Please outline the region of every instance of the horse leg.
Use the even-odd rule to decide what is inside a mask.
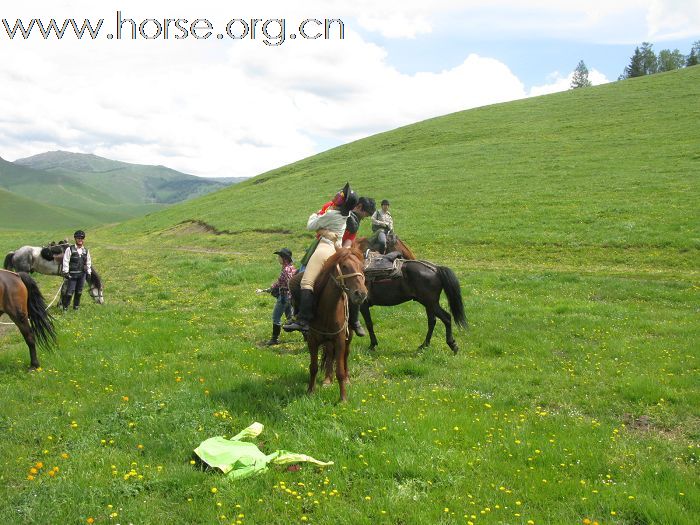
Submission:
[[[452,330],[452,322],[451,315],[440,306],[438,305],[436,313],[438,317],[443,323],[445,327],[446,333],[446,341],[448,345],[452,350],[454,355],[457,353],[459,349],[457,344],[453,337]]]
[[[9,316],[18,327],[29,349],[30,357],[30,369],[38,369],[40,366],[37,355],[34,335],[29,324],[28,315],[21,311],[13,313],[7,312]]]
[[[336,341],[335,345],[336,377],[339,385],[340,393],[340,401],[343,402],[347,401],[347,383],[346,354],[348,350],[346,345],[346,341],[344,337],[339,337]]]
[[[318,370],[318,342],[309,340],[308,345],[310,356],[310,368],[309,366],[310,377],[307,392],[308,394],[312,394],[315,390],[315,383]]]
[[[367,302],[363,302],[360,309],[365,325],[370,336],[370,345],[369,350],[372,351],[376,349],[378,342],[373,328],[373,324],[370,311],[370,307]]]
[[[428,320],[428,330],[424,341],[418,348],[419,350],[424,349],[429,347],[436,322],[436,316],[433,308],[426,307],[426,312]]]
[[[331,343],[325,343],[324,345],[323,360],[324,374],[324,379],[322,383],[323,386],[328,386],[332,384],[333,380],[333,369],[334,355],[332,351],[332,347]]]

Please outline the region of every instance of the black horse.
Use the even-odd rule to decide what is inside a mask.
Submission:
[[[439,300],[443,289],[447,297],[450,311],[458,327],[467,328],[467,321],[464,309],[459,281],[453,271],[447,267],[434,265],[425,261],[405,260],[399,278],[368,281],[367,286],[369,293],[368,298],[361,306],[361,312],[370,336],[370,350],[374,350],[378,343],[374,330],[370,312],[370,306],[394,306],[412,300],[417,301],[425,307],[428,320],[428,329],[424,342],[419,346],[419,350],[429,346],[437,317],[444,323],[446,331],[446,342],[456,355],[458,346],[452,335],[452,323],[450,314],[440,306]]]

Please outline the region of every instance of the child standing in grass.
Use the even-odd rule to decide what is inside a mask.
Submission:
[[[272,316],[272,336],[265,346],[271,346],[279,344],[279,337],[282,325],[281,320],[283,312],[288,320],[291,318],[291,295],[289,291],[289,280],[295,275],[296,270],[293,264],[292,253],[287,247],[274,252],[278,257],[278,261],[282,267],[279,277],[268,289],[257,289],[255,293],[270,293],[276,300]]]

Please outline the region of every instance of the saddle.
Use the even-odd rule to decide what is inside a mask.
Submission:
[[[41,252],[41,257],[48,261],[54,261],[58,263],[62,261],[65,250],[70,245],[67,243],[57,243],[51,242],[48,246],[42,247]]]
[[[401,256],[401,252],[396,251],[383,255],[378,252],[368,251],[365,260],[364,270],[365,278],[370,281],[384,279],[397,279],[402,277],[402,268],[405,261]]]

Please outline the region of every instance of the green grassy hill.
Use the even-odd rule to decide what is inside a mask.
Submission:
[[[37,202],[0,189],[0,230],[15,229],[31,230],[38,231],[46,228],[47,224],[51,224],[56,229],[74,229],[76,224],[83,224],[86,217],[79,212],[72,212],[68,209],[41,204]]]
[[[53,151],[14,161],[16,164],[59,175],[63,175],[76,179],[80,183],[107,194],[115,201],[124,204],[150,204],[154,203],[169,204],[182,201],[226,187],[229,183],[222,180],[210,179],[188,175],[166,167],[134,164],[110,160],[91,154],[81,154],[62,151]]]
[[[361,194],[391,200],[399,235],[433,253],[472,253],[567,249],[600,251],[609,248],[651,253],[665,247],[696,255],[697,241],[700,151],[695,129],[700,119],[700,68],[691,68],[681,71],[476,109],[433,119],[349,144],[273,171],[227,189],[150,216],[147,228],[155,232],[187,219],[205,221],[220,230],[243,231],[266,230],[302,231],[307,216],[348,179]],[[122,225],[120,231],[146,228],[143,220]]]
[[[43,215],[46,204],[51,209],[75,218],[74,224],[86,226],[118,222],[155,211],[175,202],[179,202],[223,188],[230,184],[232,180],[220,181],[187,175],[162,166],[137,165],[114,161],[96,156],[58,151],[50,152],[19,160],[13,163],[0,159],[0,188],[34,202],[27,209],[35,210],[33,223],[45,228],[55,224],[53,212]],[[0,226],[6,228],[27,229],[21,219],[11,219]]]
[[[242,184],[117,225],[89,231],[87,243],[104,280],[106,304],[100,308],[85,298],[80,312],[57,316],[60,350],[38,353],[44,369],[28,375],[28,351],[15,327],[0,326],[0,390],[0,523],[230,523],[407,524],[515,524],[696,525],[700,520],[700,425],[698,289],[700,67],[453,114],[371,137],[261,175]],[[453,268],[460,281],[470,328],[455,334],[461,350],[453,357],[438,322],[430,349],[416,351],[426,332],[425,311],[416,303],[372,310],[380,347],[369,353],[366,339],[354,338],[349,363],[349,403],[337,405],[337,385],[305,396],[309,362],[301,336],[283,334],[281,347],[263,347],[270,334],[271,296],[254,293],[274,281],[280,270],[272,251],[286,245],[298,255],[312,237],[304,230],[305,220],[347,180],[365,195],[391,199],[397,231],[422,258]],[[272,469],[256,478],[232,481],[192,460],[192,450],[210,436],[235,434],[255,421],[267,428],[255,442],[267,453],[282,449],[336,462],[329,468]],[[0,254],[28,241],[20,232],[0,232]],[[55,277],[36,276],[49,299],[60,283]],[[61,237],[53,231],[34,235],[41,240]]]

